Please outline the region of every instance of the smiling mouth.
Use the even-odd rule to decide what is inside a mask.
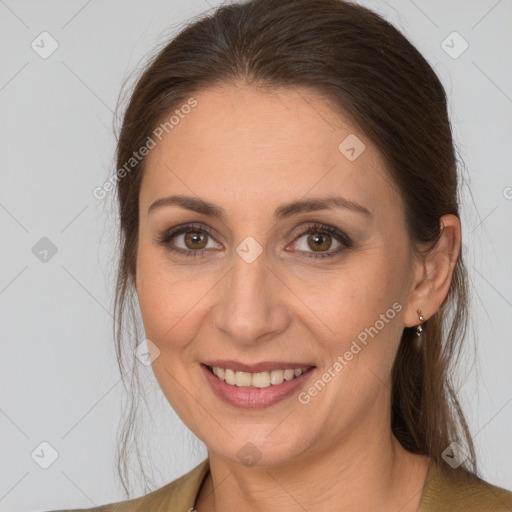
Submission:
[[[314,368],[313,366],[297,368],[278,369],[270,371],[253,372],[237,371],[228,368],[224,368],[216,366],[210,366],[205,364],[204,366],[221,381],[231,386],[235,387],[256,388],[261,389],[279,385],[284,382],[296,379]]]

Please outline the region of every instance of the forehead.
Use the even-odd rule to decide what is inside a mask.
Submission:
[[[265,193],[269,203],[301,198],[309,193],[316,196],[338,192],[352,200],[369,203],[384,208],[389,201],[396,201],[396,193],[377,150],[364,134],[337,109],[316,92],[310,90],[283,88],[270,91],[243,84],[234,84],[215,87],[192,94],[197,103],[162,139],[148,155],[141,194],[141,204],[167,192],[193,192],[201,197],[214,198],[223,197],[237,203],[262,208],[260,193]]]

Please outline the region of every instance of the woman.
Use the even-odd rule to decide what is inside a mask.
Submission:
[[[94,509],[103,511],[358,510],[370,511],[512,510],[512,493],[478,479],[472,439],[449,381],[449,369],[464,337],[467,308],[466,275],[460,253],[461,241],[455,156],[443,87],[427,62],[397,30],[369,9],[339,0],[254,0],[244,4],[228,5],[187,27],[156,56],[137,83],[125,114],[118,144],[116,181],[120,208],[121,250],[117,300],[118,350],[122,360],[123,310],[129,305],[130,291],[136,291],[154,374],[170,404],[194,434],[206,444],[209,458],[185,476],[143,497]]]

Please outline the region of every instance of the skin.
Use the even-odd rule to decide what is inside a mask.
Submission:
[[[140,192],[140,216],[136,285],[146,335],[160,351],[152,366],[163,393],[184,422],[207,446],[212,469],[200,492],[195,508],[200,512],[247,510],[348,510],[415,511],[419,505],[428,468],[428,458],[404,451],[390,430],[390,398],[391,368],[403,328],[419,325],[418,308],[428,320],[447,296],[460,245],[460,222],[452,215],[442,216],[443,233],[435,251],[423,256],[414,252],[407,231],[402,202],[374,145],[343,115],[313,90],[279,89],[272,92],[239,83],[202,90],[193,95],[199,104],[149,153]],[[306,390],[343,354],[362,331],[376,322],[396,302],[403,307],[307,405],[298,402],[297,393],[269,407],[244,410],[221,401],[207,383],[199,363],[214,359],[229,359],[253,364],[262,361],[306,361],[317,367],[299,391]],[[214,231],[202,256],[190,257],[174,253],[156,241],[173,227],[190,222],[209,227]],[[328,196],[334,193],[368,208],[370,215],[342,208],[303,212],[276,222],[272,213],[281,204],[307,198]],[[311,235],[298,233],[313,222],[335,227],[350,237],[352,245],[330,258],[307,258],[320,252],[335,252],[341,244],[327,234],[327,249],[308,246]],[[223,208],[226,217],[221,220],[172,205],[147,210],[154,201],[175,194],[198,197]],[[367,147],[358,158],[350,162],[337,148],[349,134],[355,134]],[[250,235],[264,250],[251,264],[237,254],[236,247]],[[238,452],[250,441],[256,448],[255,465],[243,463]],[[168,243],[175,248],[193,251],[180,234]]]

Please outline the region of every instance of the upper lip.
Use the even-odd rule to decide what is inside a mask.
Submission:
[[[247,372],[252,373],[269,371],[314,367],[311,363],[300,362],[264,361],[253,364],[248,364],[231,360],[216,360],[212,361],[206,361],[202,364],[212,367],[218,367],[235,371]]]

